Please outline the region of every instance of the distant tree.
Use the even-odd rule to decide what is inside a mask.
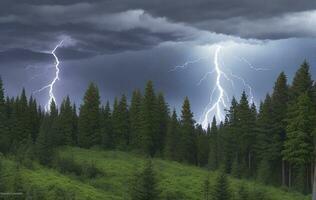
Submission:
[[[85,94],[84,101],[80,108],[80,111],[78,123],[78,143],[80,147],[88,148],[94,145],[100,144],[101,142],[100,129],[100,98],[98,88],[92,83],[91,83],[88,88],[88,89]]]
[[[215,116],[214,116],[210,130],[209,146],[209,150],[208,163],[210,169],[213,170],[217,169],[219,166],[218,148],[218,133],[217,124]]]
[[[208,162],[209,152],[209,137],[203,129],[201,125],[196,125],[195,132],[195,134],[197,138],[197,164],[202,167],[203,167],[207,166]]]
[[[45,115],[42,122],[40,129],[39,135],[36,141],[36,154],[38,159],[40,163],[44,165],[48,165],[51,164],[53,151],[53,147],[49,133],[51,126],[51,120],[49,116],[50,115]]]
[[[160,193],[158,189],[158,183],[156,179],[156,176],[154,171],[152,162],[149,160],[146,164],[142,172],[136,174],[132,183],[130,187],[130,195],[132,200],[159,200],[160,198]]]
[[[182,160],[189,163],[193,164],[197,164],[197,149],[196,145],[197,141],[197,138],[194,131],[194,125],[193,114],[191,111],[189,99],[186,97],[183,104],[182,109],[181,121],[180,122],[181,128],[180,128],[182,140],[181,138],[181,146]]]
[[[130,129],[130,142],[131,148],[140,148],[140,141],[141,121],[141,111],[142,99],[142,95],[140,91],[139,90],[135,90],[133,93],[131,101],[130,109],[129,109]]]
[[[61,145],[71,145],[75,144],[75,141],[73,140],[74,124],[73,119],[74,121],[73,112],[73,108],[72,108],[69,96],[67,96],[66,99],[64,99],[61,105],[60,111],[60,115],[58,119],[59,127],[59,134],[58,132],[59,137],[60,137],[58,142],[60,146]]]
[[[157,117],[157,99],[154,90],[153,85],[151,81],[149,81],[146,86],[144,95],[141,107],[141,120],[140,141],[140,145],[143,152],[151,156],[155,156],[157,149],[155,148],[155,144],[156,142],[154,140],[156,135],[158,135],[159,127],[159,125]]]
[[[113,131],[117,148],[124,150],[128,148],[130,138],[129,135],[129,116],[127,103],[126,96],[124,95],[123,94],[116,108],[113,112]]]
[[[179,149],[180,139],[179,126],[179,122],[177,116],[176,111],[174,110],[168,125],[166,138],[165,143],[164,157],[167,159],[179,161],[180,160],[179,155]]]
[[[103,147],[107,149],[110,149],[114,147],[114,139],[113,132],[111,111],[109,102],[107,102],[105,107],[103,109],[102,107],[101,116],[101,125],[102,143]]]
[[[155,148],[158,154],[163,154],[164,145],[165,139],[167,133],[167,129],[169,118],[169,109],[167,103],[166,103],[164,98],[163,93],[159,93],[157,97],[157,118],[158,128],[157,135],[154,136]]]
[[[4,97],[4,90],[2,80],[0,76],[0,151],[3,153],[7,153],[8,150],[10,145],[9,132],[9,122],[8,117],[6,111],[6,103]]]
[[[297,71],[294,77],[292,85],[290,88],[290,100],[293,101],[306,92],[307,92],[307,94],[310,98],[312,95],[312,86],[313,82],[311,78],[311,75],[309,71],[309,65],[305,60],[303,63]]]

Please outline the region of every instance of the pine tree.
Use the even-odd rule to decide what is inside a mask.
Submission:
[[[312,161],[313,153],[313,145],[312,141],[313,141],[312,135],[314,120],[314,115],[313,106],[310,98],[307,92],[299,97],[297,103],[293,106],[289,108],[287,119],[287,136],[286,140],[284,144],[284,150],[282,151],[283,159],[287,161],[292,165],[306,165]],[[289,175],[289,186],[291,186],[291,172]],[[291,165],[290,168],[291,171]]]
[[[59,145],[72,145],[76,142],[73,141],[73,136],[74,128],[73,123],[74,125],[73,119],[74,121],[73,114],[73,108],[72,108],[69,96],[67,96],[66,99],[64,99],[61,105],[60,114],[58,121],[60,127],[60,134],[59,132],[60,137],[59,141]]]
[[[230,188],[228,180],[225,174],[219,174],[219,176],[217,177],[213,192],[213,200],[230,200],[231,198]]]
[[[52,158],[53,149],[53,145],[51,143],[51,139],[49,133],[49,131],[51,127],[51,120],[49,115],[45,115],[42,122],[40,129],[39,135],[36,141],[36,152],[38,159],[42,165],[47,165],[51,164]]]
[[[169,118],[169,109],[167,104],[162,93],[159,93],[157,99],[157,116],[158,126],[158,130],[157,134],[154,139],[155,143],[155,148],[158,153],[162,154],[163,152],[165,139],[167,131],[167,129]]]
[[[186,97],[183,104],[182,109],[181,122],[180,120],[181,130],[181,147],[182,161],[184,161],[193,164],[197,164],[197,160],[196,155],[197,154],[196,139],[197,139],[194,130],[194,125],[193,114],[191,111],[190,104],[188,98]]]
[[[179,161],[180,160],[179,155],[179,143],[180,139],[179,130],[179,122],[177,116],[175,109],[168,124],[167,133],[166,137],[165,144],[164,156],[166,159]]]
[[[2,153],[6,153],[8,150],[10,145],[9,134],[9,124],[8,117],[6,111],[6,103],[4,97],[4,90],[2,80],[0,76],[0,150]]]
[[[113,132],[111,116],[111,111],[109,102],[107,102],[105,107],[102,109],[101,116],[101,125],[102,143],[103,147],[107,149],[110,149],[114,147],[114,143]]]
[[[312,87],[313,82],[311,78],[311,75],[309,71],[309,65],[305,60],[296,73],[294,77],[292,85],[290,89],[291,101],[293,101],[306,92],[307,92],[308,96],[311,97]]]
[[[153,167],[152,161],[148,161],[145,167],[141,173],[137,173],[134,178],[134,180],[131,185],[131,190],[130,192],[131,200],[156,200],[160,199],[159,197],[160,193],[158,189],[158,185]]]
[[[205,132],[200,124],[197,124],[195,130],[195,134],[197,138],[197,164],[202,167],[207,166],[208,162],[209,152],[209,138],[206,134],[206,132]]]
[[[281,168],[282,185],[285,185],[285,179],[286,163],[282,159],[282,154],[281,154],[286,136],[286,115],[289,98],[289,89],[287,83],[287,79],[286,75],[282,72],[278,77],[273,90],[271,101],[271,116],[268,117],[272,120],[270,126],[273,125],[273,127],[266,130],[270,130],[273,132],[271,144],[275,152],[271,152],[270,159],[274,164],[277,168]],[[281,176],[277,174],[272,176],[274,177]]]
[[[140,145],[143,152],[151,156],[155,155],[157,150],[155,147],[155,142],[154,140],[156,135],[158,135],[159,127],[157,116],[157,101],[152,82],[150,81],[149,81],[146,86],[143,101],[141,107],[141,120],[140,141]]]
[[[126,150],[128,148],[129,142],[130,137],[129,136],[130,127],[129,126],[129,116],[126,98],[123,94],[119,102],[115,101],[115,103],[114,107],[112,120],[113,130],[113,134],[115,142],[116,147],[122,150]]]
[[[84,101],[80,108],[80,112],[78,122],[78,143],[80,147],[88,148],[101,143],[100,128],[100,98],[98,88],[92,83],[91,83],[88,88],[88,89],[85,94]]]
[[[133,93],[131,101],[130,110],[129,108],[130,128],[130,144],[132,148],[140,148],[140,141],[141,121],[141,112],[142,96],[141,92],[139,90],[135,90]]]
[[[215,116],[214,115],[212,122],[211,128],[210,130],[209,149],[209,153],[208,164],[210,169],[212,170],[216,170],[219,166],[218,149],[218,133],[217,124]]]

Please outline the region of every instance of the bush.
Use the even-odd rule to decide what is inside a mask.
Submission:
[[[87,163],[87,162],[80,164],[76,163],[73,157],[73,156],[69,157],[57,157],[56,161],[55,162],[55,168],[62,173],[65,174],[69,173],[77,176],[81,176],[89,178],[95,178],[100,175],[103,175],[103,172],[96,167],[95,162]]]
[[[58,170],[59,171],[64,174],[68,173],[73,174],[77,176],[81,176],[82,174],[82,167],[76,163],[75,162],[73,156],[67,158],[63,157],[57,157],[55,164],[55,166]]]
[[[85,163],[82,167],[82,173],[85,177],[90,178],[95,178],[100,175],[103,175],[103,172],[98,169],[95,164],[95,162],[90,162],[92,163]]]

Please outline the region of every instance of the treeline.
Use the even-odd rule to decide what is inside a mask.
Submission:
[[[27,98],[24,89],[19,97],[14,98],[4,97],[4,88],[0,79],[0,149],[3,154],[13,153],[17,154],[23,162],[28,159],[37,159],[42,164],[50,166],[55,147],[66,145],[71,145],[86,148],[90,148],[97,145],[107,149],[113,149],[138,152],[153,157],[159,157],[204,167],[213,170],[221,169],[235,177],[242,178],[256,179],[263,183],[286,187],[306,193],[311,192],[314,174],[314,143],[316,99],[316,87],[311,78],[308,65],[305,61],[297,71],[291,85],[287,84],[287,76],[281,72],[275,83],[272,93],[267,96],[257,109],[254,104],[250,105],[246,94],[243,92],[239,101],[233,98],[225,120],[217,123],[215,118],[210,126],[205,130],[195,122],[188,98],[185,98],[179,117],[175,110],[171,111],[162,93],[155,93],[152,82],[148,82],[143,92],[135,90],[129,103],[125,95],[115,99],[113,106],[108,102],[102,106],[97,86],[91,83],[88,88],[78,112],[75,104],[72,104],[70,98],[66,97],[58,108],[54,101],[50,104],[50,112],[44,112],[33,97]]]

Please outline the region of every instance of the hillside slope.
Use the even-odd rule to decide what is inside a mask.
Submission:
[[[93,200],[106,199],[117,200],[122,199],[127,199],[128,195],[129,182],[133,176],[136,170],[140,170],[146,161],[143,157],[128,153],[113,151],[91,150],[69,147],[65,147],[59,150],[59,157],[65,160],[69,159],[78,166],[84,166],[92,163],[99,172],[103,173],[93,178],[89,178],[85,176],[80,176],[65,172],[61,173],[60,170],[50,169],[37,165],[32,169],[20,168],[21,179],[25,187],[42,191],[43,199],[54,199],[60,190],[67,194],[66,199],[89,199]],[[155,170],[159,181],[160,190],[162,191],[162,196],[171,196],[175,194],[186,200],[199,200],[203,199],[203,194],[202,190],[205,177],[209,174],[206,170],[196,167],[184,165],[176,162],[167,161],[158,159],[153,160]],[[271,200],[306,200],[310,198],[297,193],[290,193],[274,187],[264,186],[254,182],[242,180],[231,179],[231,189],[235,192],[239,185],[244,185],[250,190],[257,190],[264,191]],[[5,159],[4,165],[8,168],[14,167],[14,161]],[[217,173],[211,172],[209,173],[211,184],[213,184]]]

